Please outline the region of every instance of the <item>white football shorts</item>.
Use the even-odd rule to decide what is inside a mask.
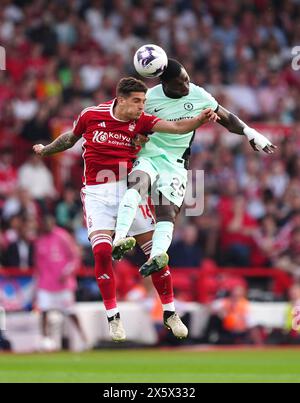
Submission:
[[[127,188],[127,180],[121,180],[121,181],[103,184],[87,186],[83,187],[81,191],[81,198],[83,206],[85,219],[89,237],[92,232],[102,230],[115,230],[119,204]],[[128,234],[129,236],[133,236],[151,231],[154,231],[155,224],[155,220],[147,203],[145,202],[139,206],[136,216]]]

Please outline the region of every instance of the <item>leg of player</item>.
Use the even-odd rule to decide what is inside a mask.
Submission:
[[[179,317],[175,310],[173,287],[172,278],[169,266],[167,265],[159,271],[151,274],[152,281],[161,301],[163,310],[163,318],[165,326],[169,329],[171,329],[175,337],[180,338],[186,338],[188,334],[188,330]],[[143,251],[146,257],[149,258],[152,247],[152,239],[153,231],[142,234],[138,235],[137,234],[136,239],[139,245]]]
[[[172,203],[168,200],[161,194],[161,203],[155,207],[156,219],[156,224],[154,233],[153,238],[153,242],[151,251],[150,258],[145,264],[141,266],[140,271],[141,275],[145,277],[153,273],[153,272],[161,270],[164,266],[168,264],[169,259],[167,253],[169,247],[172,241],[175,220],[177,215],[179,211],[179,207]]]
[[[149,187],[151,182],[150,177],[147,173],[137,170],[130,174],[129,179],[128,177],[129,186],[122,199],[119,206],[117,220],[114,242],[113,243],[113,251],[112,255],[115,260],[120,260],[127,251],[132,249],[135,245],[135,238],[126,236],[135,218],[138,206],[142,199],[147,196]]]
[[[105,230],[94,231],[90,235],[90,239],[93,251],[95,263],[95,274],[97,283],[102,296],[109,324],[109,331],[111,336],[114,341],[123,341],[127,338],[120,318],[119,310],[117,306],[116,293],[116,287],[114,274],[112,264],[112,237],[113,231]]]

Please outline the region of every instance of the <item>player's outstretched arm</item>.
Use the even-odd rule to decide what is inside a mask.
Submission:
[[[172,121],[160,120],[153,126],[152,130],[158,132],[164,133],[185,134],[193,131],[205,123],[210,121],[215,122],[219,119],[218,115],[210,108],[203,110],[198,116],[192,118],[179,121]]]
[[[227,110],[223,107],[219,105],[217,112],[220,119],[218,123],[225,127],[231,132],[241,135],[245,135],[248,139],[251,146],[255,151],[260,151],[261,148],[265,152],[270,154],[274,152],[277,147],[270,142],[267,138],[258,132],[254,129],[248,126],[241,120],[235,115]]]
[[[78,141],[80,137],[74,135],[73,131],[68,131],[70,132],[63,133],[52,142],[49,144],[45,146],[41,144],[37,144],[33,146],[33,149],[37,155],[46,156],[53,154],[64,151],[70,148]]]

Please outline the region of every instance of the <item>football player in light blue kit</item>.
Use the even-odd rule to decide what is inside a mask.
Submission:
[[[156,219],[157,221],[153,237],[153,241],[150,258],[140,269],[140,273],[145,277],[163,268],[168,262],[167,251],[171,243],[175,220],[183,201],[187,183],[187,172],[191,146],[196,132],[191,132],[185,135],[156,133],[151,134],[140,152],[133,169],[129,176],[129,187],[122,200],[119,207],[113,253],[114,258],[120,259],[126,251],[134,247],[135,243],[135,238],[126,237],[135,215],[139,204],[143,198],[147,197],[149,188],[153,186],[160,197],[161,203],[155,206]],[[168,59],[168,66],[161,76],[161,83],[148,91],[146,100],[145,111],[167,120],[179,120],[192,118],[202,110],[209,108],[213,109],[221,119],[217,121],[231,132],[246,136],[255,152],[261,150],[267,153],[273,153],[275,147],[267,138],[248,126],[232,113],[223,108],[211,95],[202,88],[192,83],[184,67],[176,60]]]

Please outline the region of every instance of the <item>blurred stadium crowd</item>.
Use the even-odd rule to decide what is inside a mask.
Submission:
[[[246,141],[225,147],[222,138],[236,134],[223,134],[223,129],[217,125],[213,126],[209,143],[196,142],[192,153],[191,168],[205,170],[205,213],[198,217],[186,217],[183,211],[178,221],[174,239],[170,252],[172,266],[200,267],[203,258],[211,258],[222,266],[255,267],[279,267],[292,273],[295,278],[300,278],[300,103],[300,74],[291,68],[291,49],[300,43],[300,2],[296,0],[251,0],[225,2],[221,0],[202,1],[192,0],[139,1],[129,0],[71,0],[49,1],[3,0],[0,5],[0,45],[6,49],[6,71],[0,71],[0,259],[2,266],[26,267],[34,265],[32,259],[35,240],[39,233],[39,224],[46,213],[54,214],[58,224],[72,233],[82,251],[83,264],[93,265],[83,220],[79,195],[82,168],[80,147],[54,158],[44,161],[30,153],[32,144],[39,142],[46,143],[71,125],[77,114],[86,106],[97,104],[114,97],[115,85],[122,76],[133,75],[132,57],[136,49],[144,43],[155,43],[163,47],[167,53],[184,64],[193,82],[203,87],[214,95],[220,103],[248,123],[255,122],[279,125],[279,135],[274,140],[278,147],[277,153],[270,158],[253,152]],[[153,80],[146,83],[151,86],[157,83]]]

